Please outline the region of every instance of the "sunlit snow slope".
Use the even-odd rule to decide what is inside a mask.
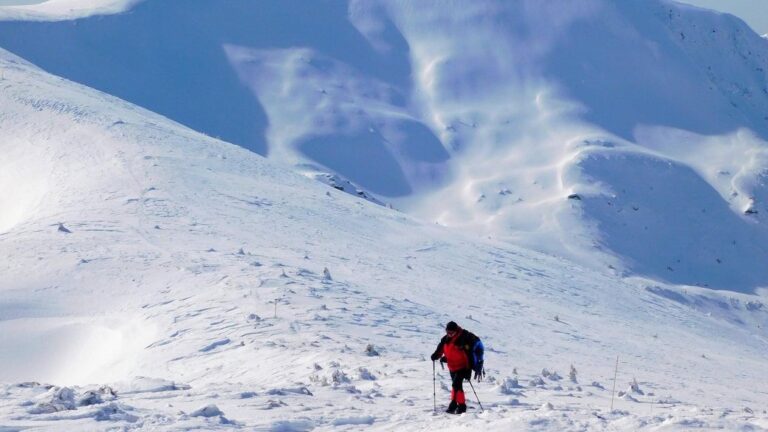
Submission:
[[[202,135],[149,111],[51,75],[6,52],[0,50],[0,214],[0,430],[229,429],[283,431],[370,430],[686,430],[692,425],[730,430],[767,428],[766,395],[758,380],[768,372],[764,358],[768,315],[759,296],[672,287],[643,279],[624,279],[504,243],[477,239],[353,197],[306,178],[242,148]],[[433,416],[433,371],[428,356],[450,318],[483,336],[487,349],[487,382],[474,384],[486,410],[482,413],[470,392],[470,413],[459,418]],[[448,399],[447,373],[438,369],[438,410]],[[619,398],[610,401],[617,354]]]
[[[334,1],[166,0],[89,2],[99,15],[84,19],[85,0],[58,0],[49,4],[0,9],[0,45],[52,72],[128,100],[201,131],[245,147],[345,190],[387,203],[425,219],[562,256],[590,266],[677,283],[746,292],[768,285],[766,154],[768,130],[768,43],[735,17],[662,0],[634,1],[585,0],[457,1]]]

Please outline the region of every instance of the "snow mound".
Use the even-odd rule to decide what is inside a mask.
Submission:
[[[145,393],[151,393],[171,391],[188,390],[191,386],[159,378],[141,377],[137,377],[121,383],[116,386],[120,394]]]
[[[210,417],[223,416],[223,412],[215,405],[211,404],[197,410],[196,410],[189,414],[192,417]]]

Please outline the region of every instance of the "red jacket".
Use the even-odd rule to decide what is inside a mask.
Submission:
[[[446,358],[449,371],[457,371],[467,369],[470,367],[467,355],[463,348],[456,345],[456,340],[458,339],[459,333],[458,333],[446,343],[442,348],[444,357]]]
[[[444,336],[440,342],[432,358],[443,356],[447,362],[449,371],[453,372],[473,368],[473,363],[469,356],[474,347],[475,343],[478,339],[474,334],[463,329],[459,328],[453,337]]]

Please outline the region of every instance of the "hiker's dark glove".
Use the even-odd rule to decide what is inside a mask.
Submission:
[[[485,375],[483,364],[481,360],[476,366],[474,370],[475,374],[475,377],[474,377],[476,381],[481,381]]]
[[[431,360],[433,361],[437,361],[440,357],[441,355],[437,353],[433,353],[431,356]]]

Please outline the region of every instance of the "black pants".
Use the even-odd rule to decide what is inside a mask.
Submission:
[[[452,395],[458,403],[462,404],[464,403],[463,382],[465,379],[467,380],[471,379],[471,369],[464,369],[462,370],[449,372],[452,380]]]

